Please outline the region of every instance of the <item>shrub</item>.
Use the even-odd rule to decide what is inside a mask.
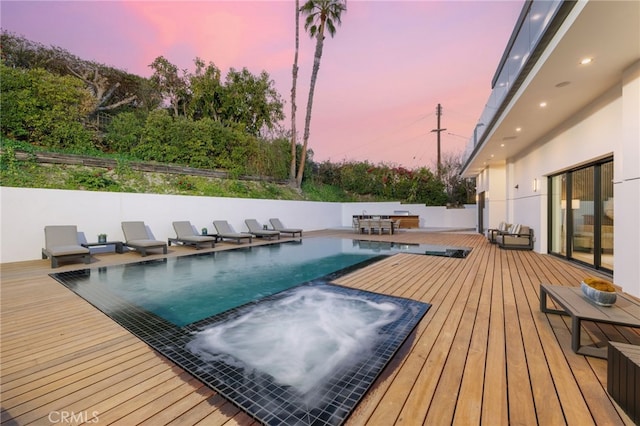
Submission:
[[[93,98],[78,79],[67,76],[57,76],[41,69],[26,70],[9,68],[0,63],[0,81],[2,81],[2,97],[0,97],[0,109],[2,113],[0,128],[3,134],[11,138],[54,149],[68,149],[82,153],[94,152],[93,142],[95,134],[86,128],[82,121],[93,108]]]

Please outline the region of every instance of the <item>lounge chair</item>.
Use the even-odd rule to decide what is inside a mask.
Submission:
[[[487,237],[490,243],[497,243],[497,237],[504,234],[509,233],[509,231],[512,225],[507,223],[503,221],[499,224],[498,228],[492,228],[487,230]]]
[[[42,259],[50,258],[51,262],[51,268],[57,268],[59,260],[65,260],[75,258],[82,258],[85,264],[89,264],[91,255],[89,249],[80,245],[78,239],[77,227],[74,225],[62,225],[60,226],[45,226],[44,230],[45,234],[45,248],[42,249]]]
[[[501,249],[529,250],[533,250],[533,245],[534,241],[533,234],[533,229],[523,225],[514,224],[508,233],[503,233],[496,236],[496,241]]]
[[[240,233],[235,231],[227,221],[221,220],[217,220],[212,222],[216,229],[218,238],[222,240],[227,239],[235,240],[238,244],[244,239],[249,239],[249,243],[253,242],[252,241],[253,235],[249,233]]]
[[[269,240],[275,237],[280,240],[280,232],[275,230],[269,230],[264,227],[260,224],[254,219],[246,219],[245,223],[247,226],[250,233],[257,237],[268,238]]]
[[[286,228],[281,222],[278,218],[272,218],[271,217],[270,222],[274,230],[276,230],[284,234],[291,234],[294,238],[296,234],[298,234],[302,237],[302,229],[292,228]]]
[[[189,221],[177,221],[172,223],[177,236],[174,238],[168,238],[168,244],[170,247],[172,243],[187,245],[191,245],[198,249],[210,244],[211,248],[215,247],[216,238],[211,236],[201,235],[197,234],[194,230],[193,227]]]
[[[143,257],[147,256],[147,250],[162,248],[163,250],[163,254],[167,254],[167,243],[157,240],[150,239],[146,226],[143,221],[130,221],[121,223],[123,232],[125,237],[125,245],[130,248],[137,250]]]

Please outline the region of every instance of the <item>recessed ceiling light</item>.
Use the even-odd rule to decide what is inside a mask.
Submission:
[[[503,142],[500,146],[500,147],[504,147],[505,145]]]
[[[521,127],[517,127],[515,130],[517,132],[519,132],[523,129]]]
[[[593,60],[593,58],[589,57],[585,57],[587,58],[583,58],[580,62],[581,65],[585,65],[591,63]]]
[[[539,106],[542,108],[546,107],[547,106],[547,102],[540,102]]]

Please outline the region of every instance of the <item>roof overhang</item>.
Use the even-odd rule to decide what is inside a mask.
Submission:
[[[592,1],[578,2],[546,46],[520,86],[501,108],[502,112],[497,116],[465,163],[462,177],[475,177],[488,167],[506,163],[531,149],[533,145],[602,94],[621,82],[623,71],[640,59],[640,1]],[[593,58],[590,64],[581,64],[583,58]],[[540,106],[545,101],[546,107]]]

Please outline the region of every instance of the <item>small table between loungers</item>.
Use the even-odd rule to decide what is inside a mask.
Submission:
[[[545,284],[540,284],[540,310],[545,313],[568,315],[572,317],[571,344],[572,350],[576,353],[584,355],[607,359],[607,347],[598,348],[591,346],[582,346],[580,337],[581,320],[588,321],[640,328],[640,303],[618,291],[616,303],[609,307],[600,306],[590,301],[584,296],[580,287],[573,287]],[[547,309],[547,296],[561,306],[565,310]]]
[[[120,254],[124,253],[123,244],[121,241],[107,241],[103,242],[94,242],[82,243],[81,246],[88,248],[99,246],[105,246],[114,245],[115,247],[115,252]]]

